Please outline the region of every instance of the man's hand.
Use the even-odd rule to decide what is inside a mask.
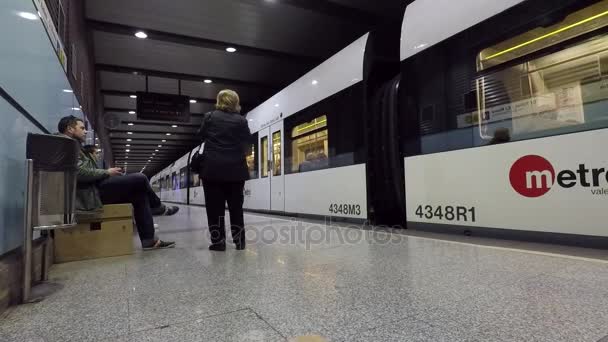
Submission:
[[[112,177],[114,176],[118,176],[122,175],[123,172],[121,168],[111,168],[107,170],[108,174]]]

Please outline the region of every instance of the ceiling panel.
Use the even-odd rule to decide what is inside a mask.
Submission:
[[[284,86],[307,71],[306,67],[298,67],[288,61],[280,61],[258,56],[243,56],[204,48],[188,46],[167,42],[148,40],[141,40],[134,37],[102,32],[95,32],[96,56],[97,63],[132,67],[203,76],[211,78],[218,77],[253,82],[261,82],[273,87]]]
[[[231,89],[237,92],[244,103],[259,104],[271,97],[275,93],[271,90],[260,88],[237,86],[225,86],[217,83],[207,84],[202,82],[186,81],[181,81],[181,92],[183,95],[198,98],[215,99],[219,91],[223,89]],[[146,87],[145,76],[129,74],[109,72],[100,72],[100,79],[101,89],[108,90],[124,91],[126,92],[145,91]],[[148,91],[171,94],[178,94],[178,80],[155,77],[148,77]]]
[[[411,1],[397,0],[385,0],[381,1],[359,0],[331,0],[332,3],[340,4],[341,5],[368,11],[375,14],[388,14],[392,17],[394,14],[392,13],[400,13],[401,10],[405,8],[403,3]]]
[[[198,37],[311,56],[326,56],[328,51],[337,51],[344,46],[345,37],[352,41],[364,33],[365,28],[333,17],[291,6],[281,4],[280,1],[248,0],[175,0],[171,1],[161,0],[87,0],[87,17],[97,20],[111,22]]]

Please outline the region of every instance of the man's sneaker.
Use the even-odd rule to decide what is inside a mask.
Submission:
[[[155,208],[151,208],[151,211],[153,216],[157,216],[164,215],[167,209],[165,205],[163,204],[159,205],[161,206]]]
[[[142,248],[144,250],[154,250],[161,249],[174,248],[175,246],[175,242],[163,241],[159,239],[157,240],[152,242],[146,245],[143,245]]]
[[[176,214],[179,210],[180,209],[176,206],[166,206],[166,209],[164,213],[165,216],[170,216]]]

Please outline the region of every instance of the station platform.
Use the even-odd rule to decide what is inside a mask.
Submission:
[[[608,334],[608,252],[550,245],[416,233],[408,231],[373,231],[345,225],[328,225],[318,222],[246,213],[248,243],[246,251],[237,251],[230,243],[226,252],[209,252],[204,208],[183,206],[176,216],[157,218],[160,238],[177,241],[177,248],[147,252],[137,251],[135,255],[53,265],[50,282],[61,285],[42,302],[10,308],[0,320],[0,341],[54,342],[83,341],[125,342],[130,341],[384,341],[581,341],[598,342]]]

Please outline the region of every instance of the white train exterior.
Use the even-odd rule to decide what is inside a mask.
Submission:
[[[602,150],[608,138],[608,0],[459,0],[416,0],[407,6],[399,34],[386,33],[390,30],[368,33],[247,114],[255,142],[248,157],[252,178],[245,186],[245,208],[257,211],[347,218],[433,230],[508,232],[528,236],[554,237],[565,242],[608,238],[602,214],[608,190],[608,158]],[[184,156],[152,179],[157,182],[180,174],[189,156]],[[187,203],[187,190],[161,190],[162,200]],[[189,204],[204,204],[201,186],[190,188]]]

